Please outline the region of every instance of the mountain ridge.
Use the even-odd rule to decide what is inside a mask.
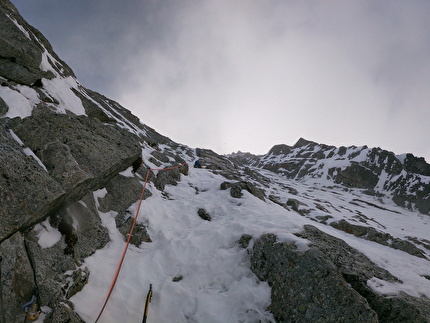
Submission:
[[[379,148],[358,147],[354,146],[346,147],[337,147],[320,144],[300,138],[294,146],[276,145],[265,155],[257,156],[250,154],[230,154],[229,158],[242,165],[267,169],[284,175],[290,178],[299,179],[313,177],[350,187],[356,187],[364,189],[366,194],[390,196],[396,204],[410,209],[415,208],[423,214],[428,214],[430,210],[430,201],[428,197],[430,190],[430,165],[426,163],[425,158],[418,158],[409,153],[397,156],[393,153]]]

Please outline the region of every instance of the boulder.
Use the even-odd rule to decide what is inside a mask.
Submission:
[[[220,185],[220,189],[223,190],[230,188],[230,192],[231,196],[235,198],[239,198],[243,195],[241,191],[244,190],[248,191],[250,193],[260,199],[264,201],[265,201],[265,196],[264,191],[258,188],[253,184],[249,182],[245,181],[241,181],[239,182],[234,182],[236,183],[228,182],[224,182]]]
[[[288,243],[277,243],[275,234],[267,234],[260,237],[256,242],[252,250],[251,267],[254,272],[260,279],[268,282],[272,289],[271,296],[272,303],[269,308],[277,322],[366,322],[378,322],[377,315],[369,306],[366,300],[349,285],[335,265],[317,248],[311,248],[304,252],[298,250],[294,244]]]
[[[198,212],[197,212],[200,218],[206,221],[211,221],[212,219],[209,213],[203,208],[199,208]]]
[[[154,184],[157,189],[163,191],[166,185],[177,185],[181,178],[181,174],[188,174],[188,166],[186,163],[185,165],[171,169],[162,170],[158,172],[154,181]]]
[[[377,266],[373,263],[364,255],[351,247],[341,240],[319,230],[313,226],[309,225],[305,225],[303,231],[297,235],[311,241],[310,246],[318,249],[336,266],[343,277],[351,286],[355,290],[366,299],[370,307],[377,313],[379,322],[389,323],[416,322],[429,322],[430,314],[430,300],[425,297],[417,298],[404,293],[394,296],[389,295],[385,296],[378,293],[369,288],[367,284],[368,280],[374,277],[389,282],[401,282],[387,271]]]
[[[125,213],[121,212],[115,217],[116,227],[118,228],[119,232],[123,234],[125,242],[128,238],[135,215],[132,215],[128,213],[124,214]],[[133,232],[130,238],[130,243],[138,247],[144,242],[148,243],[152,241],[148,233],[145,225],[140,222],[136,222],[134,227]]]
[[[424,297],[418,298],[402,293],[395,296],[385,296],[377,293],[367,286],[367,281],[374,277],[389,282],[399,282],[399,280],[387,271],[375,265],[363,254],[352,248],[343,241],[319,230],[311,225],[305,225],[303,231],[296,236],[310,240],[309,249],[305,251],[298,250],[294,243],[278,242],[276,236],[272,234],[266,234],[257,239],[251,251],[251,269],[260,279],[268,282],[272,289],[270,310],[278,322],[389,322],[393,323],[410,322],[429,322],[430,312],[430,300]]]

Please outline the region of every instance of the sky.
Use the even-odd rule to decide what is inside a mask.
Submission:
[[[275,144],[293,145],[300,137],[320,143],[337,146],[359,146],[380,147],[398,154],[411,153],[430,162],[430,126],[430,5],[427,0],[362,0],[358,1],[328,0],[321,1],[241,0],[198,1],[194,0],[151,0],[133,1],[111,0],[86,1],[82,0],[11,0],[23,17],[46,36],[56,52],[74,71],[81,84],[118,102],[138,116],[142,122],[175,141],[193,147],[209,148],[222,155],[240,150],[263,155]]]

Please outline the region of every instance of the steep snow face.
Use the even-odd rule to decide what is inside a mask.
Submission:
[[[36,94],[36,99],[33,104],[19,89],[17,90],[5,87],[0,87],[0,96],[6,104],[8,106],[8,110],[4,117],[14,118],[19,117],[24,118],[30,116],[33,110],[34,105],[40,102],[39,98]],[[23,92],[28,92],[32,90],[27,87],[22,87]]]
[[[64,114],[68,111],[73,113],[76,115],[86,115],[85,110],[80,99],[72,92],[80,90],[78,84],[74,78],[70,76],[65,78],[59,76],[52,79],[43,79],[43,89],[40,89],[38,93],[34,88],[23,85],[18,85],[7,87],[0,87],[0,96],[4,101],[8,107],[8,111],[3,117],[15,118],[16,117],[24,118],[32,115],[33,110],[42,102],[41,97],[49,97],[51,102],[46,104],[56,112]]]
[[[76,115],[86,115],[82,102],[76,95],[73,91],[80,91],[77,81],[73,77],[69,76],[65,78],[58,76],[52,79],[43,79],[43,85],[46,92],[51,98],[56,100],[60,104],[53,104],[50,106],[54,107],[57,112],[64,114],[68,111],[73,113]]]
[[[305,224],[309,224],[343,240],[399,279],[399,283],[386,282],[375,278],[368,280],[368,285],[380,294],[393,295],[404,292],[414,296],[430,296],[430,250],[424,247],[430,238],[430,219],[426,216],[400,208],[389,200],[377,200],[372,197],[364,197],[359,190],[346,190],[340,186],[325,186],[294,181],[268,171],[259,172],[270,184],[265,187],[266,196],[271,196],[272,201],[262,201],[244,190],[241,198],[232,198],[227,190],[220,190],[220,185],[226,178],[204,169],[191,169],[189,176],[184,176],[177,186],[167,186],[163,193],[148,185],[153,195],[142,203],[139,221],[146,224],[153,242],[130,247],[118,281],[111,298],[99,322],[139,321],[142,316],[144,300],[150,284],[153,284],[154,294],[149,310],[148,322],[254,322],[274,319],[266,310],[270,302],[270,289],[267,284],[258,280],[249,268],[249,256],[246,250],[239,247],[238,241],[243,234],[248,234],[256,238],[265,233],[275,233],[280,241],[294,242],[302,251],[307,249],[307,241],[297,237],[294,233],[300,232]],[[85,321],[94,321],[100,310],[117,266],[125,241],[115,226],[114,216],[117,212],[99,213],[104,224],[109,230],[112,242],[87,259],[82,267],[88,267],[91,273],[89,281],[82,291],[71,298],[76,310]],[[423,242],[417,245],[424,254],[422,258],[335,229],[330,224],[342,220],[347,220],[358,225],[371,227],[381,232],[390,234],[393,239]],[[296,212],[284,206],[290,198],[299,201],[300,207]],[[203,208],[211,215],[212,221],[204,221],[197,214],[198,208]],[[95,202],[107,192],[97,191],[94,195]],[[133,215],[137,207],[137,202],[129,210]]]

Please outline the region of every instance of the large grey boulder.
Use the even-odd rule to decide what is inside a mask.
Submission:
[[[223,190],[230,188],[230,195],[235,198],[239,198],[243,196],[242,190],[246,190],[247,191],[258,198],[264,201],[265,201],[265,196],[264,191],[256,187],[256,185],[255,185],[250,182],[244,181],[234,183],[230,182],[224,182],[220,185],[220,189]]]
[[[14,123],[10,123],[12,129],[19,137],[41,160],[52,177],[62,185],[65,189],[69,189],[79,183],[100,175],[105,178],[111,178],[119,172],[130,166],[141,154],[138,137],[115,125],[107,126],[97,119],[84,116],[79,116],[51,113],[46,113],[33,116]]]
[[[298,235],[311,241],[311,246],[319,249],[333,262],[342,274],[346,281],[361,295],[366,298],[370,306],[378,315],[379,322],[390,323],[405,323],[430,322],[430,300],[425,297],[418,298],[408,295],[403,292],[395,296],[386,296],[378,294],[368,287],[367,282],[370,278],[375,277],[388,282],[399,282],[399,280],[384,269],[377,266],[361,253],[351,247],[341,240],[323,232],[312,226],[306,225],[303,231]]]
[[[99,208],[101,212],[115,211],[117,214],[115,217],[115,222],[118,229],[124,236],[124,240],[127,240],[136,213],[129,210],[129,207],[138,200],[142,192],[142,177],[137,175],[130,177],[124,176],[119,174],[110,181],[105,187],[107,194],[102,198],[98,198]],[[151,239],[148,234],[145,225],[140,222],[136,222],[132,235],[129,242],[139,247],[142,242],[151,242]],[[154,176],[151,171],[145,168],[139,171],[145,178],[147,172],[150,172],[147,178],[152,180]],[[146,188],[143,195],[143,201],[152,195],[152,194],[148,188]]]
[[[158,172],[155,179],[154,178],[154,183],[155,187],[159,190],[164,190],[165,186],[168,185],[177,185],[178,182],[181,178],[181,174],[185,175],[188,174],[188,165],[186,164],[180,167],[167,170],[158,171]],[[183,162],[182,160],[181,163]]]
[[[318,248],[312,248],[304,252],[299,251],[293,243],[277,243],[275,234],[266,234],[259,238],[252,249],[251,268],[261,280],[267,281],[272,289],[271,296],[272,302],[269,308],[277,322],[361,322],[365,323],[378,322],[377,315],[369,306],[366,300],[350,286],[336,267]]]
[[[240,180],[240,176],[238,176],[238,171],[237,167],[234,163],[224,156],[222,156],[209,149],[196,148],[196,153],[200,161],[203,168],[210,169],[217,173],[221,174],[226,177],[232,180]]]
[[[270,310],[278,322],[384,322],[388,323],[419,322],[430,322],[430,300],[424,297],[416,298],[404,293],[389,297],[376,293],[367,285],[367,281],[374,277],[389,282],[399,282],[399,280],[387,271],[375,265],[363,254],[352,248],[343,241],[319,230],[312,225],[305,225],[304,230],[296,235],[311,242],[307,251],[301,251],[292,243],[277,242],[276,236],[272,234],[263,235],[255,242],[251,254],[251,268],[260,279],[268,282],[272,289]]]

